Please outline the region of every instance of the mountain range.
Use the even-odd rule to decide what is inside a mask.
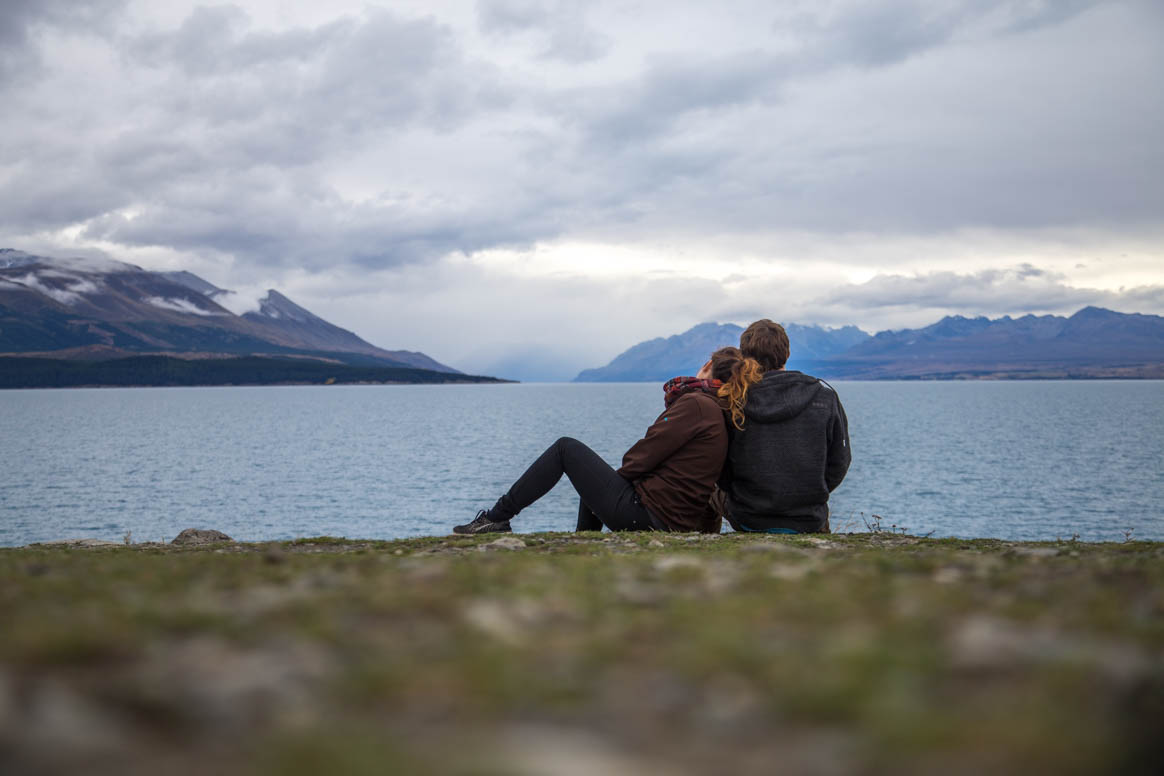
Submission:
[[[187,271],[157,272],[113,260],[51,258],[0,248],[0,356],[15,357],[96,362],[129,357],[157,356],[208,360],[248,356],[302,359],[320,368],[347,367],[329,375],[338,380],[395,379],[386,373],[354,372],[349,369],[411,369],[396,376],[411,381],[426,379],[415,370],[428,370],[460,377],[460,372],[416,351],[382,349],[306,310],[272,288],[256,303],[240,306],[238,296]],[[1030,378],[1045,377],[1164,377],[1164,318],[1154,315],[1126,314],[1089,306],[1068,317],[1050,315],[996,318],[951,316],[923,328],[867,333],[854,326],[831,328],[786,323],[792,349],[788,367],[830,378],[870,379]],[[741,327],[730,323],[702,323],[681,334],[637,343],[603,367],[584,370],[575,377],[577,382],[661,381],[680,374],[694,374],[715,348],[738,344]],[[245,364],[214,368],[240,374]],[[169,364],[167,374],[178,374],[180,368]],[[68,378],[82,385],[85,375]],[[293,374],[284,364],[278,374]],[[196,382],[197,375],[180,378]]]
[[[253,355],[291,357],[362,367],[408,367],[454,374],[461,373],[417,351],[382,349],[304,309],[272,288],[258,302],[258,308],[237,314],[226,307],[234,295],[187,271],[157,272],[113,260],[61,259],[38,256],[10,249],[0,249],[0,354],[92,361],[151,354],[198,358]]]
[[[851,325],[837,329],[785,324],[792,348],[787,367],[834,379],[1079,378],[1164,378],[1164,317],[1087,307],[1068,317],[1048,315],[997,318],[950,316],[924,328],[885,331],[870,335]],[[703,323],[679,335],[649,340],[627,349],[602,368],[584,370],[574,380],[579,382],[660,381],[679,374],[693,374],[715,348],[738,344],[741,327],[731,324]]]
[[[576,376],[574,382],[644,382],[663,381],[680,374],[695,374],[713,351],[726,345],[738,345],[742,327],[731,323],[702,323],[681,334],[657,338],[640,343],[623,352],[604,367],[584,370]],[[796,369],[799,364],[813,362],[843,352],[871,337],[854,325],[835,329],[789,324],[785,327],[791,341],[796,343],[788,368]]]

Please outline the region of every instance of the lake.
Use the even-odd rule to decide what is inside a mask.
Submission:
[[[494,501],[531,460],[559,436],[573,436],[592,446],[613,466],[663,407],[661,386],[653,384],[521,384],[509,385],[246,387],[0,391],[0,546],[83,536],[118,541],[168,541],[186,527],[217,528],[242,541],[326,535],[383,539],[445,533]],[[854,465],[831,501],[833,530],[863,530],[875,520],[921,535],[1047,540],[1076,536],[1085,541],[1164,538],[1164,381],[1035,381],[1029,382],[836,382],[850,421]],[[517,531],[571,530],[576,516],[577,498],[567,480],[514,521]]]

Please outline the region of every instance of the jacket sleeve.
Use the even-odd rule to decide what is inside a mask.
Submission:
[[[717,480],[717,487],[724,492],[731,492],[733,477],[733,469],[731,463],[731,450],[736,438],[735,436],[738,432],[733,426],[729,419],[725,423],[728,435],[728,455],[726,455],[720,475]]]
[[[680,398],[649,427],[644,436],[625,453],[618,474],[625,479],[633,481],[639,479],[649,473],[695,436],[699,428],[702,415],[697,399],[684,396]]]
[[[851,453],[848,429],[847,418],[839,398],[834,392],[835,409],[828,434],[828,449],[825,473],[825,480],[827,488],[831,492],[836,489],[844,478],[851,463]]]

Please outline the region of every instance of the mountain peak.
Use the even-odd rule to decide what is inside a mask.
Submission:
[[[702,322],[689,329],[679,336],[684,336],[696,334],[703,334],[715,332],[726,329],[730,330],[743,331],[740,327],[730,323],[706,322]]]
[[[1096,319],[1108,319],[1120,317],[1122,314],[1116,312],[1108,309],[1095,306],[1087,306],[1078,311],[1069,318],[1069,320]]]
[[[287,297],[274,289],[268,289],[265,297],[260,300],[259,310],[255,313],[250,313],[246,315],[259,315],[278,320],[287,320],[302,323],[316,323],[323,322],[323,320],[292,301]]]
[[[87,274],[105,274],[130,271],[143,271],[141,267],[105,257],[71,257],[59,258],[42,256],[11,248],[0,249],[0,269],[16,268],[39,265],[51,268]]]
[[[230,293],[225,290],[217,287],[200,277],[188,271],[183,270],[179,271],[164,271],[154,273],[172,282],[176,283],[196,292],[214,298],[217,294]]]

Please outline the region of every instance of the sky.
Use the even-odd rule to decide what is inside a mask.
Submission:
[[[105,256],[160,270],[185,269],[252,299],[269,287],[383,348],[420,350],[461,370],[531,379],[567,379],[644,339],[675,334],[703,321],[746,323],[756,319],[880,330],[925,325],[946,315],[1069,314],[1090,303],[1126,312],[1164,314],[1164,3],[1159,0],[814,0],[810,2],[502,0],[399,2],[252,0],[213,5],[172,0],[0,0],[0,246],[53,256]]]

